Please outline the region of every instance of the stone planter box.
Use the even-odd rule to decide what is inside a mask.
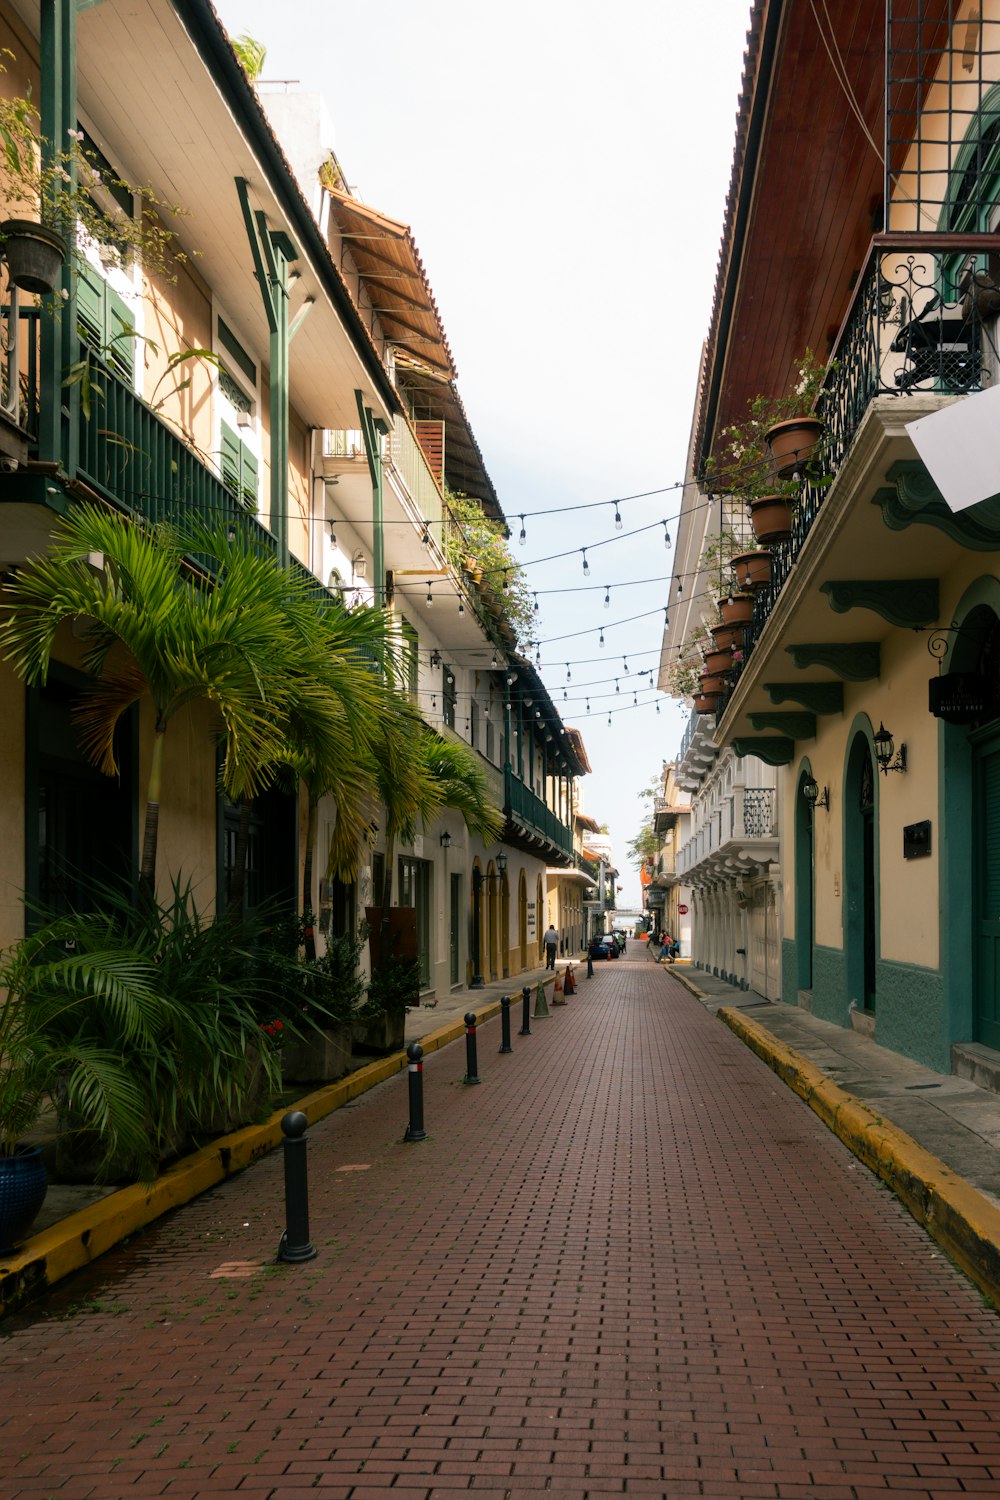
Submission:
[[[327,1082],[340,1079],[351,1067],[353,1032],[349,1025],[327,1029],[312,1028],[299,1037],[288,1034],[282,1048],[282,1075],[285,1082]]]

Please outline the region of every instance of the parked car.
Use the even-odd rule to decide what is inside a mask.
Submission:
[[[618,956],[619,951],[617,943],[613,935],[608,934],[596,936],[591,940],[588,950],[589,958],[594,959],[610,959]]]

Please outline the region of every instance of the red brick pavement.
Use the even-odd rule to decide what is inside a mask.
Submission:
[[[464,1044],[433,1054],[425,1069],[428,1141],[405,1146],[406,1077],[400,1074],[311,1131],[312,1236],[320,1257],[302,1266],[258,1269],[242,1279],[211,1276],[226,1262],[270,1262],[282,1227],[281,1164],[277,1155],[183,1209],[2,1328],[0,1367],[0,1497],[128,1499],[377,1500],[381,1495],[427,1500],[469,1490],[479,1497],[631,1495],[751,1500],[885,1500],[890,1497],[1000,1496],[1000,1322],[898,1205],[773,1075],[663,969],[625,959],[601,967],[576,997],[501,1058],[498,1021],[479,1030],[481,1087],[463,1087]]]

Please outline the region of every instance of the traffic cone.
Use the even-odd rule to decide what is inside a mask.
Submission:
[[[557,973],[554,981],[553,998],[553,1004],[558,1006],[565,1005],[566,1001],[564,996],[562,980]]]
[[[537,985],[534,1010],[533,1014],[536,1019],[550,1017],[545,990],[543,982],[539,981]]]
[[[567,996],[576,993],[576,984],[574,972],[572,965],[568,965],[564,977],[564,992]]]

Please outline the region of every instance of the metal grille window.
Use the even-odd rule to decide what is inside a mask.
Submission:
[[[442,695],[443,719],[446,726],[454,729],[456,724],[457,692],[454,669],[445,663],[442,668]]]
[[[774,827],[773,823],[774,793],[773,789],[757,789],[746,789],[744,796],[744,837],[765,838],[772,836]]]

